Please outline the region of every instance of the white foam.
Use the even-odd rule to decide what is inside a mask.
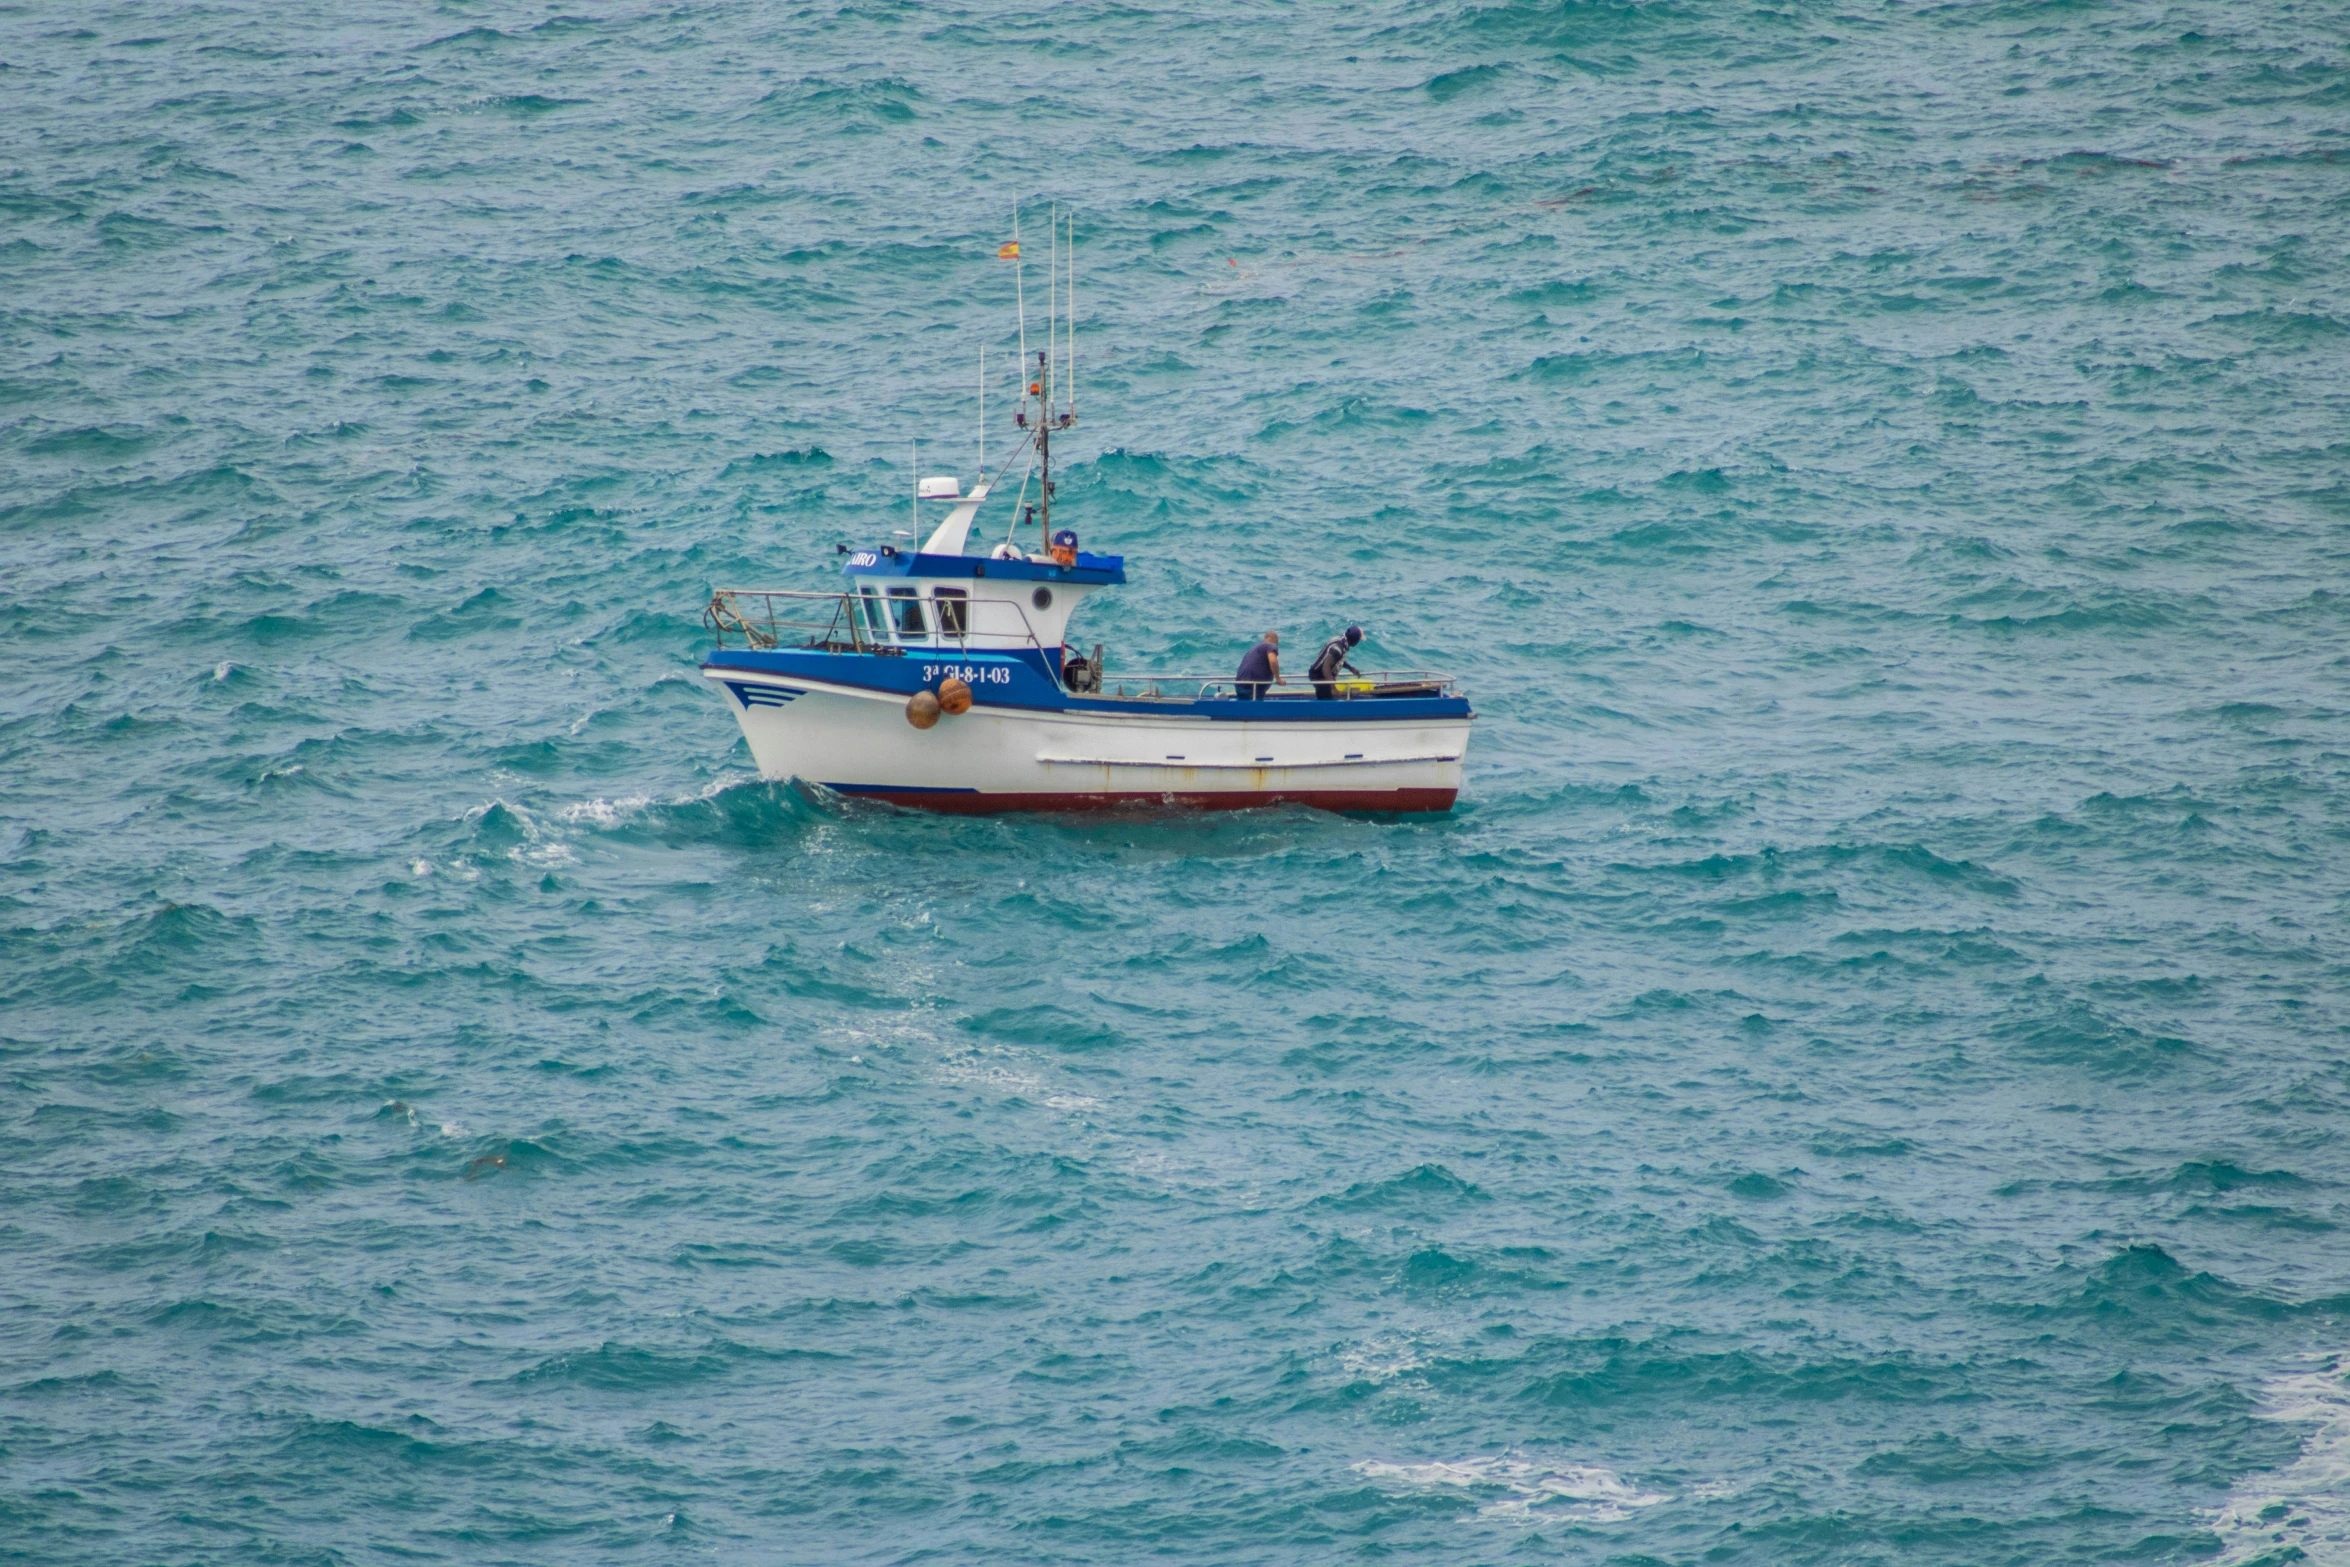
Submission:
[[[2209,1515],[2212,1530],[2223,1541],[2224,1553],[2213,1559],[2214,1567],[2287,1557],[2287,1547],[2314,1563],[2350,1563],[2350,1376],[2343,1363],[2349,1356],[2334,1354],[2261,1385],[2262,1418],[2311,1426],[2296,1462],[2281,1469],[2247,1475],[2237,1484],[2226,1503]]]
[[[1356,1376],[1382,1381],[1394,1378],[1423,1365],[1424,1361],[1410,1341],[1398,1335],[1386,1334],[1341,1350],[1338,1359],[1343,1369]]]
[[[759,775],[753,772],[726,772],[715,778],[700,790],[679,796],[669,802],[673,807],[705,802],[734,787],[760,782]]]
[[[213,676],[213,681],[218,682],[226,680],[235,667],[233,663],[228,661],[224,661],[216,667]]]
[[[624,816],[640,810],[652,802],[649,795],[635,795],[613,800],[598,798],[565,806],[557,814],[562,821],[572,824],[587,823],[602,829],[617,826]]]
[[[505,851],[508,862],[545,869],[577,863],[575,851],[527,809],[498,798],[464,812],[462,819],[469,826],[478,823],[493,810],[502,809],[510,815],[518,827],[523,841]],[[478,871],[461,867],[458,872],[466,880],[478,879]],[[589,802],[591,808],[604,802]],[[566,807],[564,819],[571,820]]]
[[[412,862],[411,871],[413,876],[419,878],[427,877],[432,874],[434,868],[428,860],[420,858]]]
[[[1008,1097],[1015,1097],[1062,1114],[1079,1114],[1099,1109],[1102,1101],[1090,1096],[1058,1089],[1040,1073],[1027,1069],[1027,1053],[1011,1047],[993,1046],[970,1049],[939,1059],[932,1068],[934,1079]]]
[[[1641,1490],[1600,1465],[1544,1465],[1511,1453],[1444,1462],[1405,1465],[1368,1460],[1354,1465],[1356,1471],[1381,1484],[1424,1490],[1453,1489],[1480,1495],[1479,1516],[1509,1519],[1528,1523],[1557,1522],[1600,1524],[1624,1521],[1637,1510],[1673,1500],[1668,1494]]]

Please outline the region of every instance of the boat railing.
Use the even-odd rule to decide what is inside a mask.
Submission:
[[[1105,672],[1098,695],[1129,700],[1200,701],[1236,698],[1240,682],[1230,676],[1217,675]],[[1416,669],[1395,669],[1343,675],[1331,684],[1334,698],[1345,699],[1411,696],[1459,696],[1459,682],[1453,675]],[[1306,677],[1286,676],[1265,682],[1269,695],[1294,697],[1312,695],[1318,683]]]
[[[764,651],[787,645],[839,652],[875,652],[878,646],[848,602],[850,595],[839,592],[722,588],[715,590],[701,618],[721,649],[728,648],[730,636],[742,647]]]
[[[733,644],[759,651],[788,647],[813,651],[899,655],[935,648],[1045,649],[1020,605],[1002,600],[879,599],[856,592],[722,588],[715,590],[702,618],[722,650]],[[1235,698],[1241,682],[1227,675],[1143,672],[1101,674],[1099,688],[1079,693],[1113,699],[1188,702]],[[1460,695],[1458,682],[1453,675],[1417,669],[1387,669],[1344,675],[1331,684],[1333,696],[1341,699]],[[924,616],[921,633],[893,634],[891,627],[873,624],[874,617],[901,612],[901,604]],[[1265,683],[1278,698],[1313,695],[1318,684],[1305,676],[1285,676]],[[941,614],[941,606],[951,606],[952,624],[929,618]]]
[[[1002,600],[886,598],[853,592],[734,588],[716,588],[702,618],[721,650],[734,643],[760,652],[781,647],[840,653],[904,654],[912,650],[1043,648],[1022,607]],[[893,629],[884,617],[915,616],[914,624]]]

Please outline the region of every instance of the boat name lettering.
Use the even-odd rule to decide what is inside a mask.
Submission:
[[[925,684],[946,677],[961,678],[966,684],[975,685],[984,683],[1007,684],[1011,683],[1011,669],[1005,665],[978,666],[958,665],[935,665],[925,664],[921,676]]]
[[[873,551],[859,551],[850,556],[848,564],[852,567],[862,567],[877,564],[878,557]]]

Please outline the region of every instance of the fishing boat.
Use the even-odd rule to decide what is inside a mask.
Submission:
[[[895,805],[957,814],[1128,808],[1225,809],[1294,804],[1346,812],[1443,812],[1455,804],[1473,712],[1452,676],[1411,669],[1244,683],[1234,676],[1108,671],[1098,642],[1088,654],[1071,638],[1072,618],[1090,596],[1127,582],[1125,558],[1085,551],[1073,529],[1054,526],[1053,440],[1077,426],[1073,308],[1065,357],[1051,328],[1044,348],[1028,356],[1023,312],[1015,450],[991,477],[984,466],[967,494],[957,476],[916,476],[909,542],[840,547],[845,587],[832,592],[716,587],[703,615],[714,642],[700,669],[730,705],[761,774]],[[982,555],[970,551],[979,511],[1016,464],[1024,469],[1004,541]],[[925,504],[948,508],[918,548]]]

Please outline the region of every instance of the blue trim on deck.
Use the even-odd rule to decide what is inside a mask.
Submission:
[[[1246,701],[1231,697],[1186,701],[1157,701],[1080,696],[1066,692],[1050,674],[1043,655],[1032,649],[977,651],[909,646],[886,653],[833,653],[809,649],[711,650],[701,667],[705,674],[736,670],[830,682],[898,696],[935,688],[950,673],[967,680],[977,705],[1057,712],[1197,716],[1219,721],[1300,721],[1370,723],[1473,717],[1469,703],[1464,697],[1358,697],[1323,702],[1306,693]]]
[[[850,555],[842,573],[851,577],[967,579],[986,578],[1001,580],[1075,583],[1102,586],[1126,583],[1122,556],[1103,556],[1080,551],[1073,566],[1064,567],[1048,561],[997,560],[974,556],[921,554],[893,547],[889,550],[860,550]]]

